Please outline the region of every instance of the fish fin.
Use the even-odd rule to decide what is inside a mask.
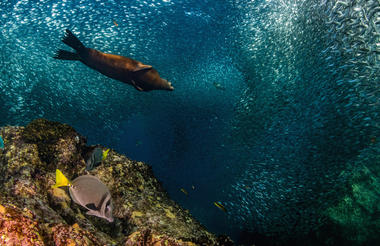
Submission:
[[[103,215],[107,220],[111,222],[113,221],[112,212],[112,208],[111,197],[110,193],[105,193],[107,194],[104,194],[99,204],[101,204],[99,210],[101,215]]]
[[[107,157],[108,153],[110,149],[106,149],[108,150],[103,151],[102,156],[102,161],[104,161]]]
[[[56,53],[54,57],[53,57],[54,59],[67,60],[80,60],[80,58],[78,54],[76,53],[70,52],[65,50],[59,49]]]
[[[100,216],[99,215],[99,211],[95,210],[90,210],[85,213],[88,215]]]
[[[93,168],[93,163],[91,162],[91,158],[89,158],[86,162],[86,166],[85,170],[88,171],[92,170]]]
[[[132,85],[139,91],[144,91],[141,87],[137,86],[134,80],[132,80]]]
[[[88,203],[90,204],[86,204],[85,207],[90,210],[98,210],[98,208],[96,207],[94,203]]]
[[[135,72],[146,70],[152,69],[152,66],[143,64],[138,64],[134,70],[132,71]]]
[[[109,193],[105,193],[105,195],[104,193],[99,203],[99,208],[97,209],[101,211],[100,212],[104,214],[104,213],[107,203],[111,198],[110,194]]]
[[[64,186],[71,186],[71,182],[67,179],[59,169],[56,169],[56,184],[51,187],[56,188]]]
[[[70,30],[66,29],[66,35],[63,37],[62,42],[79,52],[85,49],[85,47],[82,43]]]

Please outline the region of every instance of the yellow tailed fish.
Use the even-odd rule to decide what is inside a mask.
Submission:
[[[226,208],[219,202],[214,202],[214,205],[220,209],[224,212],[227,212]]]
[[[56,169],[56,184],[51,187],[56,188],[64,186],[69,186],[69,188],[72,184],[63,174],[59,169]]]
[[[106,149],[108,150],[103,151],[102,156],[102,161],[104,161],[107,157],[108,153],[110,149]]]
[[[188,192],[183,188],[179,189],[186,195],[188,195]]]
[[[87,213],[89,215],[93,215],[98,217],[103,218],[110,222],[115,221],[112,215],[113,207],[111,194],[108,188],[100,179],[95,176],[91,175],[83,175],[78,177],[71,182],[63,175],[61,171],[57,169],[56,172],[56,183],[53,187],[69,186],[69,190],[70,196],[74,202],[80,205],[88,210]]]

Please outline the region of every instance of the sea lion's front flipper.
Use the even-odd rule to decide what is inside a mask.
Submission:
[[[137,72],[139,71],[152,69],[152,66],[143,64],[138,64],[134,70],[133,71],[133,72]]]
[[[137,85],[136,84],[134,80],[131,81],[133,86],[139,91],[143,91],[143,89]]]

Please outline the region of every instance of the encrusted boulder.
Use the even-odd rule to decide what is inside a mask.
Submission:
[[[348,190],[342,199],[334,206],[326,210],[326,215],[329,220],[326,227],[319,235],[324,241],[328,242],[332,245],[338,244],[355,246],[368,245],[378,245],[380,241],[380,150],[380,143],[375,141],[369,147],[361,151],[360,155],[349,163],[351,163],[349,171],[343,175],[348,175]]]
[[[55,170],[59,169],[71,180],[87,173],[85,159],[94,146],[86,146],[86,139],[78,134],[73,128],[67,125],[38,118],[25,127],[0,127],[0,133],[5,143],[5,148],[0,153],[0,244],[13,245],[176,245],[232,245],[232,242],[224,237],[217,237],[209,232],[186,211],[173,201],[169,197],[153,174],[151,167],[142,162],[133,161],[122,155],[111,150],[100,166],[89,172],[99,178],[103,183],[107,185],[112,195],[114,207],[113,214],[116,222],[110,223],[103,219],[87,215],[85,209],[74,203],[65,189],[51,187],[55,182]]]

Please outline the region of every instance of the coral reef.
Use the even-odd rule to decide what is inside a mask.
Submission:
[[[101,165],[88,173],[98,177],[107,185],[111,192],[114,205],[114,211],[115,223],[109,223],[105,220],[92,216],[86,215],[86,211],[72,201],[66,190],[52,187],[55,182],[55,169],[59,169],[71,180],[86,173],[86,164],[84,159],[93,146],[86,146],[86,139],[78,134],[73,128],[67,125],[38,118],[25,127],[0,127],[0,134],[5,141],[5,149],[0,151],[0,245],[7,245],[171,245],[175,246],[206,245],[233,245],[227,237],[217,237],[209,232],[186,211],[169,198],[167,194],[154,176],[151,167],[142,162],[133,161],[122,155],[111,150]]]

